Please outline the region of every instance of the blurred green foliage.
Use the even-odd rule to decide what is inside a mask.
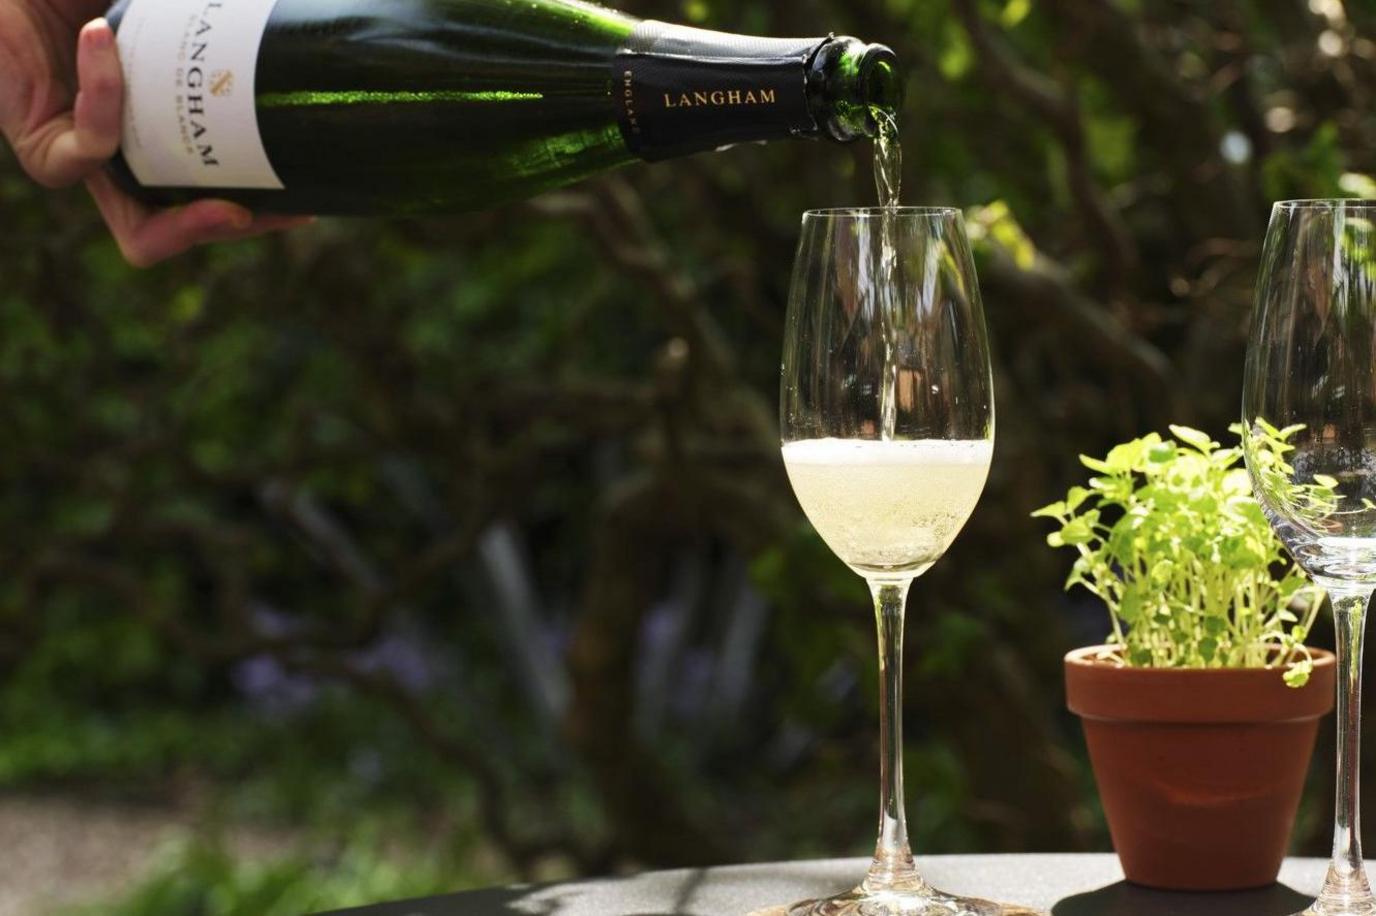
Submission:
[[[151,875],[141,887],[115,905],[103,903],[71,911],[70,916],[154,916],[173,914],[196,914],[200,916],[292,916],[348,906],[361,900],[385,900],[439,893],[449,887],[453,877],[424,862],[402,864],[379,857],[375,851],[363,846],[347,850],[322,867],[322,863],[295,855],[265,864],[243,864],[215,842],[182,843],[164,850]]]
[[[877,720],[872,623],[863,589],[806,528],[780,470],[773,417],[787,278],[801,210],[873,200],[868,145],[778,144],[642,167],[492,213],[410,222],[327,221],[286,237],[203,250],[146,273],[125,267],[81,192],[40,192],[5,158],[0,177],[0,789],[101,793],[285,828],[303,849],[283,862],[242,863],[214,844],[185,846],[114,913],[269,913],[531,876],[868,851]],[[1027,515],[1080,476],[1075,458],[1176,421],[1220,434],[1236,416],[1245,324],[1269,199],[1369,192],[1376,174],[1376,27],[1368,4],[1287,0],[1182,0],[1177,3],[875,0],[627,1],[629,12],[735,31],[780,34],[848,33],[891,44],[907,67],[905,200],[968,207],[995,354],[999,428],[994,470],[980,507],[954,549],[912,592],[907,734],[915,841],[924,852],[1105,848],[1107,841],[1075,726],[1061,709],[1060,654],[1107,632],[1103,610],[1061,595],[1066,568]],[[381,819],[395,836],[444,837],[443,853],[400,854],[389,847],[314,857]],[[1319,850],[1327,821],[1304,815],[1295,848]],[[1310,804],[1325,808],[1326,779],[1316,779]]]

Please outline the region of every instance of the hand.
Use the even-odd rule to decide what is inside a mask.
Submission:
[[[99,16],[110,0],[0,0],[0,128],[28,174],[45,187],[64,187],[83,180],[126,259],[134,266],[149,266],[201,243],[241,239],[302,224],[310,218],[254,215],[242,206],[219,200],[205,200],[165,210],[153,210],[121,191],[102,168],[120,144],[123,95],[123,75],[112,28]]]

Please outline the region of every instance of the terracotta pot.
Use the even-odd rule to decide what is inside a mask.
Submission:
[[[1106,651],[1104,646],[1071,651],[1064,659],[1068,708],[1081,717],[1091,760],[1115,848],[1129,881],[1152,887],[1183,890],[1233,890],[1273,884],[1285,855],[1320,720],[1334,706],[1335,660],[1332,654],[1316,649],[1314,672],[1305,688],[1286,687],[1278,669],[1165,669],[1129,668],[1094,659]]]

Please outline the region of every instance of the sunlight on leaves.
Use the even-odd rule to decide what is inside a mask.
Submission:
[[[1203,431],[1173,424],[1171,440],[1154,433],[1115,446],[1104,458],[1081,456],[1081,461],[1094,475],[1085,487],[1072,487],[1066,498],[1037,510],[1033,516],[1052,519],[1060,526],[1046,537],[1050,547],[1073,547],[1078,554],[1065,588],[1081,587],[1102,600],[1109,610],[1112,630],[1108,640],[1126,664],[1159,667],[1286,667],[1286,683],[1297,687],[1307,681],[1311,665],[1303,643],[1324,596],[1287,557],[1253,496],[1241,447],[1224,447]],[[1297,429],[1278,430],[1269,426],[1250,437],[1248,447],[1270,460],[1253,459],[1255,467],[1283,472],[1287,440]],[[1324,490],[1320,480],[1311,489]]]
[[[1006,29],[1016,28],[1032,11],[1032,0],[1008,0],[999,17],[1000,24]]]
[[[981,244],[993,244],[1004,250],[1022,270],[1030,269],[1036,261],[1037,253],[1035,245],[1020,225],[1006,201],[996,200],[967,214],[967,227],[972,243],[977,246]]]

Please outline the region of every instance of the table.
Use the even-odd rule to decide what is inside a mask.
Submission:
[[[512,886],[336,911],[336,916],[607,916],[743,916],[757,909],[839,891],[853,885],[868,867],[868,859],[849,859],[753,865],[652,872],[626,878],[587,880],[559,884]],[[1116,857],[1108,854],[1025,854],[1015,855],[929,856],[918,859],[923,873],[937,888],[1045,909],[1055,916],[1290,916],[1307,906],[1321,886],[1328,863],[1318,859],[1286,860],[1277,886],[1238,893],[1190,894],[1153,891],[1125,883]]]

